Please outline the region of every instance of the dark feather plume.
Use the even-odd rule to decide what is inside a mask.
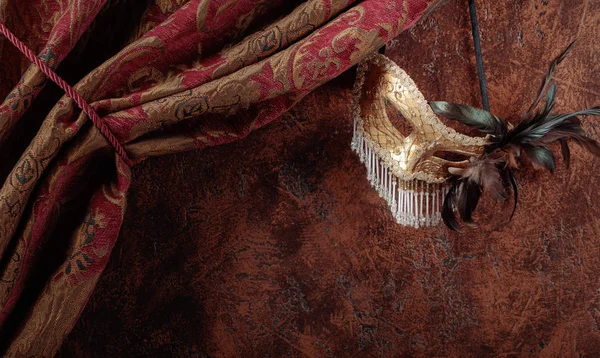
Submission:
[[[569,147],[566,139],[559,139],[559,141],[561,145],[561,151],[564,163],[566,168],[569,169],[570,165],[570,149]]]
[[[481,188],[478,184],[468,180],[461,180],[461,181],[456,199],[456,205],[458,209],[459,214],[462,221],[469,226],[473,227],[477,226],[472,217],[473,212],[475,211],[479,201],[482,192]]]
[[[466,179],[479,185],[483,190],[491,192],[496,195],[500,199],[505,199],[505,188],[502,183],[499,165],[502,163],[498,160],[487,157],[481,158],[483,159],[471,161],[467,167],[459,173],[462,179]]]
[[[505,134],[507,130],[506,122],[500,118],[493,115],[489,112],[481,109],[465,105],[441,101],[434,101],[429,103],[435,113],[448,119],[458,121],[464,124],[477,129],[484,133],[491,134],[495,136],[501,136]]]
[[[555,164],[555,160],[552,151],[545,147],[537,147],[529,145],[523,145],[524,152],[526,153],[528,157],[535,166],[548,169],[552,173],[554,173],[556,165]]]
[[[445,197],[444,201],[441,215],[444,222],[447,227],[455,231],[461,232],[460,226],[456,218],[454,211],[454,200],[456,193],[458,182],[458,180],[454,180],[451,185]]]
[[[476,209],[483,191],[492,192],[500,199],[505,199],[508,184],[503,181],[498,164],[501,164],[498,160],[486,157],[479,160],[475,160],[469,163],[467,167],[463,169],[454,168],[453,172],[458,176],[453,182],[448,194],[445,199],[442,215],[446,224],[451,223],[452,226],[447,225],[455,231],[459,225],[454,210],[455,210],[462,222],[471,227],[477,226],[472,217],[473,213]]]
[[[538,95],[532,104],[529,108],[524,114],[522,118],[526,118],[530,116],[531,112],[536,108],[540,101],[546,88],[551,81],[554,75],[556,68],[566,57],[573,47],[576,41],[572,41],[568,46],[551,64],[547,74],[538,93]]]
[[[512,188],[514,199],[513,209],[510,217],[509,221],[513,219],[514,214],[516,211],[518,200],[518,188],[517,184],[516,179],[511,169],[507,169],[508,178]]]
[[[563,53],[553,61],[543,82],[539,94],[520,122],[509,131],[506,122],[486,111],[468,106],[445,102],[430,102],[434,112],[449,119],[458,121],[492,136],[490,144],[486,146],[484,153],[480,158],[473,159],[465,169],[451,168],[450,172],[454,175],[451,187],[445,199],[442,214],[443,220],[449,228],[456,230],[460,229],[456,213],[466,225],[474,226],[472,215],[483,191],[491,191],[504,200],[509,189],[513,192],[514,204],[510,219],[515,213],[518,201],[518,185],[512,169],[517,169],[521,160],[524,156],[537,168],[544,168],[553,173],[556,168],[556,160],[549,145],[556,142],[560,143],[562,156],[566,167],[569,168],[571,156],[568,140],[572,141],[596,156],[600,156],[600,144],[592,138],[587,137],[581,126],[579,116],[600,115],[600,107],[595,107],[570,113],[550,114],[554,107],[558,87],[552,80],[557,65],[561,63],[574,45],[572,42]],[[532,114],[537,107],[545,93],[545,105],[538,112]]]

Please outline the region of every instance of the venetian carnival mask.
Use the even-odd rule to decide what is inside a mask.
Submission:
[[[380,54],[371,55],[360,63],[353,95],[352,114],[354,118],[354,134],[351,146],[366,166],[368,178],[380,195],[387,201],[398,224],[418,228],[438,225],[442,219],[451,229],[459,230],[456,213],[465,224],[473,226],[472,214],[483,191],[491,191],[501,199],[506,199],[508,190],[513,191],[516,208],[517,186],[513,170],[518,168],[525,158],[537,168],[546,168],[554,172],[555,160],[547,145],[553,142],[560,142],[565,160],[568,166],[569,150],[565,140],[569,139],[600,156],[600,146],[593,140],[585,136],[577,115],[599,115],[599,107],[568,114],[550,114],[557,86],[553,83],[548,90],[545,109],[532,115],[544,91],[549,85],[555,67],[565,56],[571,46],[553,63],[540,94],[526,115],[515,127],[486,111],[468,106],[445,102],[427,102],[411,78],[391,60]],[[444,124],[437,114],[480,130],[481,136],[473,137],[460,133]],[[393,112],[400,113],[401,119],[394,118]]]

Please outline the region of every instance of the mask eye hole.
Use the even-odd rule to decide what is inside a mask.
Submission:
[[[470,158],[469,156],[464,154],[448,151],[437,151],[432,155],[434,156],[443,159],[447,161],[454,162],[468,161]]]
[[[410,122],[405,119],[400,111],[386,98],[385,101],[385,107],[386,113],[388,118],[392,124],[404,137],[408,137],[414,130]]]

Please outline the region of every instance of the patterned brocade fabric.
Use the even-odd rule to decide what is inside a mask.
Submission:
[[[68,79],[76,77],[70,84],[88,101],[136,163],[151,157],[232,142],[271,122],[320,85],[341,74],[429,12],[440,2],[431,0],[189,0],[119,1],[97,0],[0,0],[0,20],[47,64]],[[36,66],[30,64],[6,39],[0,37],[0,174],[3,183],[0,190],[0,348],[4,356],[53,356],[77,320],[104,269],[119,234],[132,176],[129,168],[70,98],[42,94],[53,86]],[[104,31],[124,44],[106,59],[86,57],[87,49],[98,45],[87,35]],[[120,24],[106,15],[112,6],[127,8],[128,3],[142,8],[141,17],[120,19],[128,23],[127,31],[118,31]],[[60,66],[75,50],[81,52],[75,66]],[[72,74],[82,68],[92,68],[78,77]]]

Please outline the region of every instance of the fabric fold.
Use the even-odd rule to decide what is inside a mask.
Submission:
[[[316,88],[344,72],[417,21],[419,17],[439,4],[440,0],[318,0],[300,1],[288,12],[281,14],[281,6],[290,6],[290,2],[257,0],[205,1],[160,0],[150,3],[136,31],[118,35],[133,39],[120,51],[84,77],[74,88],[88,101],[135,160],[222,144],[236,140],[273,121]],[[39,113],[45,118],[33,140],[17,161],[0,189],[0,347],[6,356],[53,356],[75,323],[105,267],[118,236],[125,211],[131,171],[71,99],[64,95],[49,113]],[[40,39],[37,32],[18,33],[27,44],[43,44],[53,69],[66,57],[106,4],[102,1],[76,0],[29,0],[33,9],[45,8],[43,27],[53,29]],[[0,106],[0,148],[10,140],[13,124],[35,105],[35,99],[46,81],[37,68],[30,67]],[[3,23],[14,24],[18,16],[30,17],[31,27],[40,18],[15,1],[0,2]],[[18,65],[22,59],[1,42],[2,66]],[[23,93],[28,93],[28,103],[23,102]],[[88,39],[88,46],[95,46],[94,39]],[[132,0],[122,0],[116,6],[123,5]]]

